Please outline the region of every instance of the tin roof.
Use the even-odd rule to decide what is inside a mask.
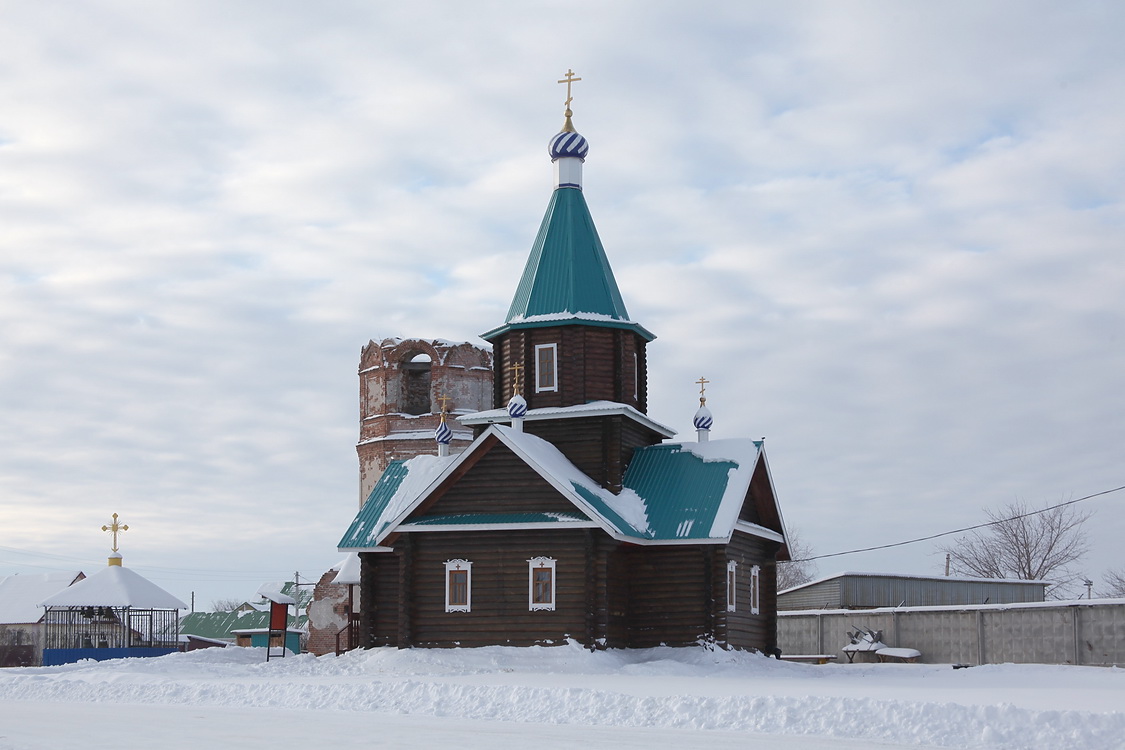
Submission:
[[[705,443],[662,444],[636,449],[620,493],[610,492],[581,471],[552,444],[536,436],[499,425],[491,425],[466,451],[439,464],[432,455],[391,464],[339,543],[339,550],[374,549],[393,532],[454,526],[501,526],[591,521],[615,538],[631,542],[680,544],[728,541],[733,533],[756,466],[765,461],[761,442],[749,440],[722,440]],[[525,513],[514,507],[510,512],[449,516],[409,517],[438,486],[475,455],[498,442],[502,443],[575,506],[575,514]],[[781,540],[779,532],[742,523],[740,530]]]
[[[704,444],[676,443],[655,445],[637,449],[625,475],[623,485],[645,499],[648,508],[652,539],[697,539],[729,537],[747,491],[761,448],[761,443],[750,440],[727,440]],[[709,454],[699,455],[699,445],[709,446]]]
[[[630,319],[581,190],[573,187],[559,187],[553,193],[503,326],[482,334],[482,338],[489,340],[510,329],[579,324],[632,329],[649,341],[656,337]]]
[[[268,628],[270,621],[270,611],[241,610],[228,612],[196,612],[185,615],[180,619],[180,634],[190,635],[219,640],[234,641],[233,633],[240,630]],[[307,615],[302,614],[295,619],[291,614],[288,619],[289,626],[304,629],[307,625]]]

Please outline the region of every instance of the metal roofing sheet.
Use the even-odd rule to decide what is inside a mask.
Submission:
[[[650,341],[654,336],[630,319],[581,190],[576,188],[558,188],[553,193],[507,315],[505,325],[484,334],[486,340],[512,327],[530,327],[577,323],[633,329]]]
[[[735,461],[707,461],[675,444],[647,446],[636,451],[624,478],[624,486],[634,491],[646,501],[652,538],[669,540],[710,538],[714,521],[724,497],[732,470],[740,465]]]

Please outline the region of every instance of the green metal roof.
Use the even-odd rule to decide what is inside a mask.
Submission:
[[[658,444],[637,449],[623,479],[623,486],[634,491],[646,501],[651,538],[668,540],[711,538],[714,522],[731,484],[732,472],[740,467],[740,462],[733,460],[706,460],[676,444]]]
[[[404,460],[395,460],[390,463],[373,488],[365,503],[338,544],[339,549],[364,547],[386,526],[390,519],[383,519],[384,512],[409,472]]]
[[[482,335],[487,341],[510,329],[575,324],[628,328],[651,340],[656,337],[630,319],[581,190],[577,188],[561,187],[554,191],[533,246],[504,325]]]
[[[761,442],[745,439],[660,444],[637,448],[624,477],[622,492],[615,494],[602,487],[567,460],[557,447],[539,437],[494,424],[463,453],[446,459],[419,455],[407,462],[392,462],[339,544],[341,550],[372,548],[388,533],[392,522],[419,505],[433,481],[483,449],[491,435],[506,445],[574,504],[572,513],[502,512],[424,516],[403,521],[409,527],[494,526],[525,524],[595,522],[619,538],[644,543],[694,543],[731,538],[755,469],[764,459]]]
[[[232,631],[238,629],[246,629],[265,628],[269,626],[270,615],[269,611],[244,610],[227,612],[194,612],[183,616],[180,621],[180,634],[220,640],[234,641]],[[289,627],[302,628],[307,625],[307,615],[301,615],[295,619],[291,614],[288,619]]]

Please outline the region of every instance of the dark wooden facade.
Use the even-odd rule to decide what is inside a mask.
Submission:
[[[570,638],[591,648],[642,648],[712,643],[725,647],[772,652],[776,644],[775,565],[763,563],[777,545],[737,532],[729,545],[643,546],[618,542],[596,528],[481,532],[413,532],[402,535],[393,553],[362,553],[365,608],[361,625],[366,646],[435,647],[523,646],[561,643]],[[556,608],[551,611],[530,611],[528,599],[528,560],[542,556],[556,559]],[[454,559],[472,561],[471,612],[446,612],[444,604],[444,562]],[[734,612],[727,612],[727,561],[732,559],[740,563],[739,605]],[[749,569],[761,564],[760,613],[751,615],[749,604]]]
[[[575,514],[577,507],[502,442],[492,437],[413,510],[405,525],[413,519],[456,516],[487,519],[471,530],[416,526],[398,529],[382,543],[391,551],[362,553],[362,629],[364,646],[434,647],[549,644],[571,639],[593,648],[679,646],[703,643],[771,652],[776,644],[776,556],[781,544],[736,530],[729,543],[639,544],[615,539],[594,523],[559,523],[557,528],[500,527],[505,518],[518,513]],[[555,609],[532,611],[529,605],[529,561],[540,556],[555,560]],[[471,563],[471,611],[445,611],[445,562],[462,559]],[[740,515],[752,524],[773,524],[762,516],[761,506],[774,507],[765,470],[760,483],[752,480]],[[568,428],[580,433],[601,420],[563,420],[543,425],[547,434],[558,430],[564,444]],[[727,562],[737,562],[737,606],[733,612],[727,608]],[[750,570],[759,567],[759,613],[750,613]]]
[[[643,413],[647,413],[647,379],[646,340],[630,329],[584,325],[562,325],[549,327],[512,329],[492,340],[494,351],[494,391],[496,404],[505,405],[513,394],[513,365],[521,364],[521,394],[526,400],[530,409],[577,405],[595,401],[609,401],[630,405]],[[557,344],[558,390],[537,392],[535,388],[535,345]]]

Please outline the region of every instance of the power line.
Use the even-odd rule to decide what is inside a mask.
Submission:
[[[1121,486],[1057,504],[1007,518],[988,522],[918,538],[905,541],[859,549],[813,556],[791,561],[797,563],[897,547],[935,539],[990,526],[997,525],[1043,513],[1052,510],[1118,491],[1125,490],[1125,485]]]

